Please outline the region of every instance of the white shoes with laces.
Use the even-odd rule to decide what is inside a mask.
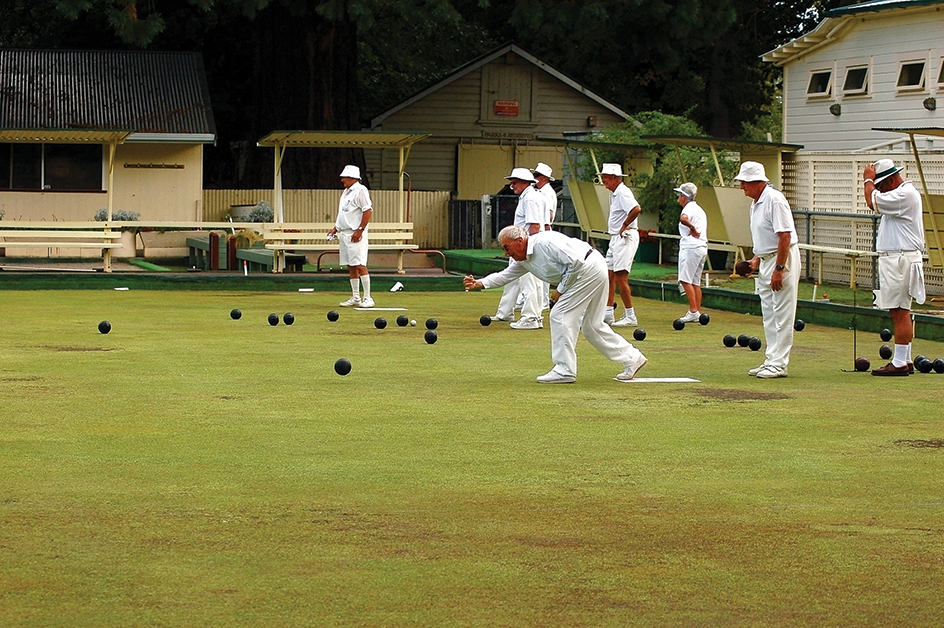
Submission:
[[[371,308],[375,306],[374,300],[369,297],[365,297],[361,302],[360,307],[369,308]]]
[[[609,324],[613,327],[634,327],[638,326],[638,322],[636,316],[632,315],[625,314],[622,318]]]
[[[574,376],[564,375],[563,375],[553,370],[544,375],[536,377],[537,383],[552,384],[558,384],[573,383],[577,380]]]
[[[768,364],[756,374],[756,377],[760,379],[767,379],[778,378],[787,376],[787,370],[784,368]]]
[[[624,363],[624,371],[616,376],[616,379],[623,381],[631,381],[648,362],[644,355],[640,354],[636,361]]]
[[[699,311],[693,312],[689,311],[682,318],[678,319],[684,323],[688,323],[699,322],[701,314]]]
[[[543,329],[543,320],[538,318],[521,318],[519,321],[511,323],[510,326],[513,329],[523,330],[534,329]]]
[[[340,303],[339,305],[342,307],[357,307],[361,305],[361,301],[360,296],[353,296],[347,300]]]

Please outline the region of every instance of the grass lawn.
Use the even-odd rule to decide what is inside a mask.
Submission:
[[[637,314],[649,337],[638,345],[650,359],[641,377],[692,377],[700,383],[618,383],[612,379],[621,369],[580,340],[578,383],[544,387],[533,380],[550,369],[548,330],[515,332],[505,324],[478,325],[479,315],[494,313],[500,293],[378,293],[377,307],[405,307],[418,326],[398,327],[399,313],[338,309],[341,293],[238,293],[92,290],[1,292],[0,337],[0,626],[149,626],[931,626],[944,624],[940,593],[944,588],[944,374],[883,378],[852,372],[852,331],[809,325],[797,335],[788,378],[764,381],[746,376],[764,354],[721,345],[725,333],[763,336],[759,317],[711,311],[711,325],[671,329],[682,306],[636,299]],[[858,352],[880,366],[878,335],[858,333]],[[917,340],[913,353],[942,358],[944,344]],[[438,318],[438,343],[424,343],[424,321]],[[295,325],[268,325],[268,313],[295,313]],[[334,373],[333,363],[349,357],[354,369],[345,378]],[[106,336],[96,329],[104,318],[114,327]],[[388,319],[386,330],[373,327],[377,315]],[[342,315],[334,324],[324,316],[332,308]]]

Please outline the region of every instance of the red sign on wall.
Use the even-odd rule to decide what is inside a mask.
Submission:
[[[493,102],[493,112],[496,117],[519,117],[520,103],[518,100],[497,100]]]

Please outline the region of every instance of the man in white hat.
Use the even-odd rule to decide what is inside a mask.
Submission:
[[[555,292],[556,304],[549,314],[553,367],[551,371],[536,378],[538,383],[551,384],[563,384],[576,382],[577,367],[576,346],[579,332],[583,333],[586,340],[604,356],[623,365],[623,371],[615,377],[622,381],[632,380],[647,363],[646,357],[622,336],[603,322],[608,284],[608,274],[605,261],[601,254],[587,243],[555,231],[542,231],[529,235],[525,229],[514,225],[503,228],[499,235],[499,243],[512,260],[508,268],[478,280],[470,275],[464,278],[465,290],[484,289],[504,285],[530,271],[540,279],[558,285]]]
[[[793,342],[798,287],[800,276],[800,257],[796,232],[791,209],[783,194],[770,186],[762,164],[746,160],[741,164],[739,173],[734,177],[744,194],[753,200],[750,210],[750,227],[752,236],[754,257],[750,261],[751,269],[759,274],[755,281],[755,290],[760,297],[767,348],[765,362],[747,373],[762,379],[785,377]]]
[[[496,321],[514,321],[514,310],[519,294],[523,292],[524,298],[519,321],[510,323],[512,328],[522,330],[543,328],[542,306],[540,295],[540,282],[531,274],[525,273],[520,278],[516,277],[514,281],[506,284],[495,316],[490,317]],[[544,200],[533,186],[535,180],[529,168],[513,168],[510,175],[505,177],[509,186],[518,198],[513,224],[520,227],[530,234],[542,231],[546,221],[546,208]],[[510,259],[509,266],[514,262]]]
[[[328,233],[329,238],[338,237],[340,250],[340,263],[348,267],[352,294],[351,298],[339,304],[343,307],[374,307],[374,302],[371,297],[370,278],[367,267],[368,245],[368,226],[372,216],[372,205],[368,190],[360,181],[361,177],[359,167],[347,164],[339,175],[344,188],[339,203],[339,209],[335,226]],[[363,289],[363,299],[360,294],[361,285]]]
[[[637,219],[641,209],[631,190],[623,182],[624,173],[619,163],[604,163],[599,174],[604,185],[611,192],[609,209],[608,230],[610,237],[606,260],[610,280],[605,318],[606,323],[615,326],[636,326],[638,322],[634,311],[628,279],[639,244],[639,239]],[[615,320],[614,312],[616,303],[615,295],[618,288],[625,311],[621,319]]]
[[[539,162],[536,167],[531,170],[536,180],[535,187],[541,194],[545,201],[547,212],[547,220],[544,226],[544,230],[550,230],[556,213],[558,198],[556,192],[551,184],[554,180],[552,167],[545,163]],[[548,308],[549,302],[548,298],[550,286],[545,282],[540,282],[541,286],[540,291],[542,310]]]
[[[881,215],[876,238],[880,289],[874,290],[878,308],[888,309],[894,325],[895,350],[892,361],[883,367],[872,370],[872,374],[878,376],[906,376],[913,372],[911,349],[914,331],[911,315],[912,298],[922,304],[925,299],[925,291],[922,256],[925,245],[921,196],[910,181],[902,180],[900,170],[891,159],[881,159],[864,167],[865,199],[868,207]]]
[[[678,264],[678,278],[689,304],[689,311],[679,319],[686,323],[699,321],[702,296],[700,284],[702,272],[708,251],[707,240],[707,217],[705,212],[694,200],[698,189],[692,182],[687,182],[674,189],[678,196],[678,202],[682,209],[678,226],[680,237]]]

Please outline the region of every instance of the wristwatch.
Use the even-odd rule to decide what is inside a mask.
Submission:
[[[775,270],[782,271],[786,269],[787,268],[783,265],[778,264],[776,265],[775,266]]]

